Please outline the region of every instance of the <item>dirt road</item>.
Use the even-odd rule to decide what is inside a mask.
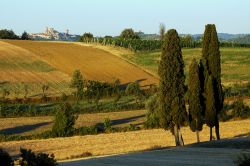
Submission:
[[[145,152],[135,153],[119,155],[104,157],[80,160],[71,161],[60,163],[61,166],[83,166],[87,165],[96,166],[104,166],[102,165],[111,166],[115,166],[120,165],[124,166],[126,165],[133,166],[131,165],[142,166],[165,166],[163,165],[172,166],[181,166],[179,165],[192,166],[233,166],[234,164],[233,162],[240,153],[245,152],[250,153],[250,149],[246,150],[236,149],[214,148],[171,148],[169,149],[160,150]]]

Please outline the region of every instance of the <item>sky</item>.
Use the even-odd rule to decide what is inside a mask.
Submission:
[[[69,29],[71,34],[82,34],[85,32],[90,32],[97,36],[101,36],[110,35],[114,36],[119,35],[122,30],[126,28],[132,28],[136,31],[142,31],[146,33],[158,33],[160,23],[164,23],[167,29],[175,29],[182,34],[196,34],[203,33],[205,25],[211,23],[216,24],[218,32],[238,34],[250,33],[250,0],[0,0],[1,9],[0,10],[0,29],[11,29],[20,35],[24,30],[30,33],[40,32],[44,31],[46,26],[52,27],[61,32]]]

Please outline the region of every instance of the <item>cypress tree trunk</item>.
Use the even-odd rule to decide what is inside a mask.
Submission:
[[[220,140],[220,136],[219,125],[219,121],[217,117],[216,121],[215,130],[217,140]]]
[[[212,136],[213,138],[212,133],[212,127],[210,127],[210,141],[212,141]]]
[[[184,142],[181,132],[181,128],[178,128],[178,133],[180,146],[184,146]]]
[[[198,129],[197,131],[196,129],[196,135],[198,144],[200,142],[199,133]]]
[[[200,142],[199,134],[199,130],[197,128],[196,130],[197,142]],[[196,119],[196,126],[198,126],[198,121]]]
[[[174,134],[176,145],[176,146],[180,146],[179,133],[177,125],[175,125],[174,128]]]

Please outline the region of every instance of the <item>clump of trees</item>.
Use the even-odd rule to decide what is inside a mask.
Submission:
[[[83,42],[87,42],[87,43],[91,42],[91,41],[94,37],[92,33],[88,32],[90,33],[85,33],[80,37],[79,41]]]
[[[4,29],[2,30],[0,30],[0,39],[19,39],[19,37],[13,32],[15,31]]]
[[[147,105],[148,111],[147,120],[145,124],[148,127],[158,127],[158,124],[165,129],[170,129],[174,136],[175,136],[176,146],[182,146],[184,144],[180,129],[184,125],[188,122],[192,131],[197,133],[197,142],[199,142],[199,131],[201,131],[204,123],[206,123],[210,128],[210,140],[212,140],[212,129],[214,126],[217,139],[220,140],[219,125],[219,120],[218,115],[223,108],[223,104],[224,96],[222,91],[221,78],[221,69],[220,58],[219,43],[216,30],[215,25],[210,24],[206,26],[203,42],[202,58],[199,64],[194,58],[189,68],[189,80],[188,89],[185,85],[184,66],[181,49],[180,39],[177,32],[173,29],[168,31],[165,35],[161,58],[159,65],[158,72],[160,77],[160,81],[158,93],[147,101]],[[186,110],[185,101],[185,94],[188,102],[188,111]]]
[[[50,155],[45,153],[35,153],[30,150],[25,149],[21,148],[20,151],[21,154],[20,155],[19,165],[22,166],[56,166],[58,165],[55,159],[53,154]],[[0,165],[3,166],[14,166],[14,162],[10,155],[5,151],[2,149],[0,149]]]
[[[137,35],[139,34],[136,34],[132,28],[126,28],[128,29],[124,29],[121,33],[119,37],[122,39],[138,39],[141,38]]]

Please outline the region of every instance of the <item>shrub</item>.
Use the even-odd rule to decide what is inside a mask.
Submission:
[[[54,155],[49,155],[44,153],[40,153],[36,154],[30,150],[20,148],[21,155],[21,159],[19,163],[22,166],[54,166],[58,165],[55,159],[54,160]]]
[[[58,110],[55,118],[55,122],[53,126],[52,131],[53,135],[59,137],[69,136],[73,134],[74,130],[74,125],[77,118],[76,114],[75,116],[74,114],[74,110],[71,106],[70,104],[66,103],[64,104],[62,104],[60,109]]]
[[[234,161],[237,166],[249,166],[250,164],[250,154],[243,154],[245,153],[241,154],[240,157],[239,155],[236,161]]]
[[[0,165],[3,166],[14,166],[13,161],[9,154],[2,149],[0,149]]]
[[[96,126],[91,126],[87,127],[83,126],[83,127],[76,129],[75,130],[74,135],[86,135],[97,134],[98,132],[98,130]]]
[[[158,128],[160,127],[159,116],[159,112],[158,114],[159,108],[158,99],[157,92],[156,94],[152,96],[148,99],[146,103],[146,107],[147,111],[146,120],[144,124],[145,127],[148,128]]]
[[[243,99],[239,98],[232,104],[233,109],[232,116],[235,117],[242,118],[246,118],[250,116],[250,112],[249,114],[250,111],[249,107],[244,104]]]
[[[106,132],[110,132],[111,130],[111,120],[108,118],[107,117],[104,121],[104,131]]]

